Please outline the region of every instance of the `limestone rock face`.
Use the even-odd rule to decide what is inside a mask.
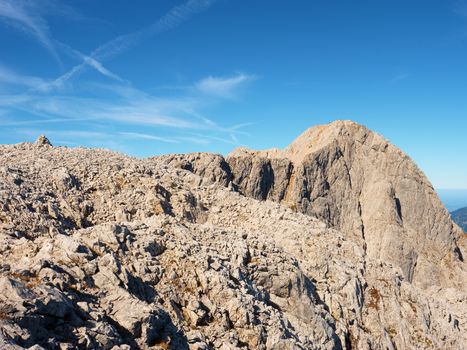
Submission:
[[[283,203],[296,210],[317,217],[342,232],[365,249],[369,257],[389,262],[399,266],[408,280],[426,288],[434,283],[450,284],[455,283],[441,266],[449,265],[451,260],[459,261],[463,259],[458,246],[462,232],[452,221],[428,180],[409,157],[379,135],[358,124],[348,121],[338,121],[330,124],[309,129],[284,150],[254,151],[239,149],[230,154],[227,159],[233,175],[233,182],[244,195],[259,199],[268,199]]]
[[[409,203],[396,180],[387,194],[369,181],[351,177],[351,184],[337,171],[343,160],[320,156],[320,161],[334,169],[331,173],[323,166],[317,170],[311,157],[306,156],[309,167],[277,150],[261,153],[243,150],[228,158],[210,154],[172,155],[141,160],[102,150],[54,147],[44,142],[0,146],[0,348],[11,349],[324,349],[462,349],[467,340],[467,305],[465,265],[459,258],[465,251],[465,241],[444,229],[449,226],[441,209],[430,218],[432,206],[437,208],[437,199],[428,194],[411,199],[431,202],[418,204],[424,209],[405,207]],[[403,248],[409,247],[418,253],[417,266],[410,275],[394,254],[370,254],[370,235],[379,219],[390,238],[400,237]],[[329,218],[312,210],[316,197],[298,196],[298,186],[306,179],[310,182],[309,193],[315,193],[310,183],[329,185],[322,198],[330,203]],[[425,276],[418,266],[430,246],[433,258],[445,251],[437,266],[430,261],[433,273]],[[425,237],[405,222],[412,223],[419,210],[424,210],[430,225]],[[351,226],[355,186],[362,186],[361,214],[355,216],[357,223]],[[350,167],[348,173],[370,174],[371,159],[360,154],[369,164]],[[413,174],[420,174],[407,159],[407,186],[411,190]],[[399,222],[394,234],[387,223],[392,218]],[[393,218],[394,197],[401,201]],[[300,165],[306,177],[298,181]],[[409,240],[418,237],[419,248]],[[427,181],[422,178],[420,185],[423,190]],[[337,182],[347,190],[338,191]],[[384,198],[371,197],[373,191]],[[365,238],[361,234],[362,224],[365,228]]]
[[[211,184],[216,183],[227,186],[231,183],[232,175],[229,166],[223,157],[217,154],[203,153],[193,153],[189,154],[171,154],[157,157],[150,159],[160,164],[167,165],[189,171],[199,175],[202,184]]]

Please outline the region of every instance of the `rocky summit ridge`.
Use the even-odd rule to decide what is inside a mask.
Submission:
[[[350,349],[462,349],[467,342],[466,251],[465,236],[438,199],[429,181],[408,156],[377,134],[351,121],[339,121],[309,129],[284,150],[254,151],[240,148],[225,158],[217,154],[199,153],[160,156],[141,160],[105,150],[55,147],[43,136],[33,143],[0,146],[0,349]]]

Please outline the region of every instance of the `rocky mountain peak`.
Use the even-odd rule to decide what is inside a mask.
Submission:
[[[311,153],[316,152],[333,143],[345,140],[352,140],[352,142],[364,142],[370,133],[374,137],[378,136],[364,126],[349,120],[339,120],[329,124],[316,126],[308,129],[297,138],[284,150],[283,155],[297,163],[301,162],[303,159]]]
[[[401,267],[408,279],[428,286],[433,279],[446,280],[446,276],[440,276],[437,266],[440,262],[431,260],[434,254],[440,259],[447,256],[460,259],[458,243],[461,233],[438,198],[427,178],[407,155],[378,134],[359,124],[351,121],[336,121],[329,124],[310,128],[283,150],[254,151],[243,149],[237,150],[228,156],[227,161],[231,168],[233,182],[243,194],[259,199],[268,199],[283,203],[300,212],[317,217],[329,225],[346,233],[362,246],[371,257],[389,261]],[[436,217],[436,223],[427,217]],[[422,246],[415,242],[425,242]]]
[[[284,149],[273,148],[261,151],[252,150],[242,147],[236,149],[229,154],[229,157],[235,157],[245,155],[254,155],[266,158],[275,159],[286,158],[297,164],[301,163],[307,156],[328,146],[333,143],[346,141],[363,143],[370,136],[373,141],[382,143],[387,145],[387,141],[381,136],[362,125],[349,120],[338,120],[328,124],[315,126],[308,129],[300,135],[288,146]]]

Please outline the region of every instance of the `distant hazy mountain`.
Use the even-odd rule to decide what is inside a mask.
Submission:
[[[438,189],[437,192],[441,200],[448,210],[451,212],[461,208],[467,207],[467,189]]]
[[[451,213],[453,220],[467,232],[467,207],[465,207],[457,210]]]

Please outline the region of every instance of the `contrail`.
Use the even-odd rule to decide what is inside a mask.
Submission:
[[[119,36],[100,46],[91,53],[81,64],[77,65],[50,84],[57,86],[64,83],[85,68],[89,64],[98,70],[103,74],[107,75],[90,62],[95,63],[101,66],[101,61],[114,57],[126,51],[132,47],[149,38],[174,28],[186,21],[194,15],[207,9],[213,5],[218,0],[190,0],[185,3],[173,8],[163,16],[151,25],[140,30]]]
[[[13,1],[9,0],[0,0],[0,18],[13,23],[22,30],[25,31],[37,39],[50,53],[58,63],[62,66],[62,63],[53,44],[46,21],[38,14],[31,13],[31,11],[27,9],[24,2],[17,0]]]

